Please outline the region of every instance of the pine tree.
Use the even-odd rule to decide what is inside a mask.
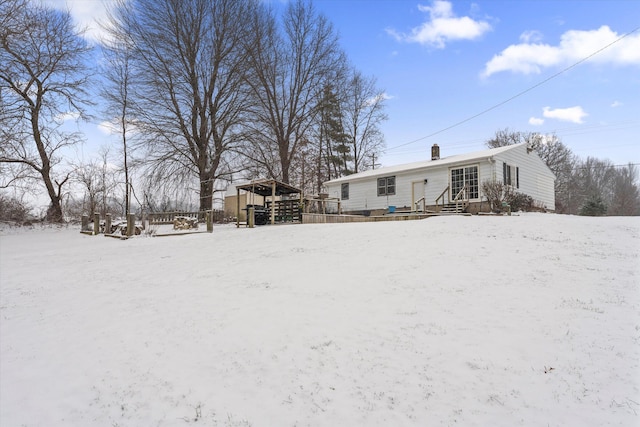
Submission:
[[[585,216],[602,216],[606,214],[607,208],[602,199],[599,195],[592,195],[587,199],[583,205],[580,210],[580,215]]]
[[[326,165],[327,179],[333,179],[348,174],[349,170],[348,166],[352,158],[349,145],[347,143],[347,137],[344,131],[339,101],[332,87],[328,84],[324,89],[320,107],[320,146],[324,148],[324,152],[321,148],[320,156]]]

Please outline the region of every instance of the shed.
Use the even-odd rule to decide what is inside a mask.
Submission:
[[[532,149],[524,143],[459,155],[441,158],[438,145],[432,146],[432,159],[413,163],[380,168],[346,176],[326,182],[325,186],[330,196],[340,198],[343,213],[381,213],[386,211],[401,210],[416,212],[441,209],[443,205],[452,205],[463,192],[466,199],[466,207],[469,212],[477,212],[488,209],[488,204],[483,205],[482,183],[486,181],[503,183],[512,187],[513,190],[530,196],[539,204],[549,210],[555,210],[555,175]]]
[[[271,224],[275,224],[277,218],[282,221],[293,220],[300,215],[300,198],[301,190],[288,184],[272,179],[261,179],[252,181],[242,184],[236,185],[237,213],[241,210],[240,204],[241,196],[240,191],[248,192],[262,196],[267,209],[271,212],[269,215]],[[239,214],[235,224],[240,227]],[[297,197],[291,197],[297,194]]]

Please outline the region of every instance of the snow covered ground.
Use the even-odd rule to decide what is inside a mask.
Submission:
[[[74,228],[0,232],[0,426],[395,426],[640,426],[640,218],[590,218],[537,213],[510,217],[438,217],[420,221],[352,224],[267,226],[251,229],[217,226],[214,233],[123,240],[82,235]]]

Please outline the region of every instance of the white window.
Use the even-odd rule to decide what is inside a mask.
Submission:
[[[451,169],[451,180],[450,184],[451,188],[451,199],[454,199],[464,186],[466,183],[469,199],[477,199],[479,196],[479,183],[478,166],[468,166],[454,169]]]
[[[516,167],[503,162],[503,184],[511,186],[519,189],[519,167]]]
[[[341,185],[341,199],[344,200],[348,200],[349,198],[349,183],[344,183],[342,184]]]
[[[377,195],[382,196],[395,195],[395,175],[390,177],[378,178],[377,183]]]

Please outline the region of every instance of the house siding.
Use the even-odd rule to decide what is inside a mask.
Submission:
[[[340,198],[341,194],[341,184],[349,182],[349,200],[342,200],[342,212],[348,212],[384,210],[391,206],[408,209],[412,208],[413,203],[424,195],[427,206],[434,206],[436,199],[450,184],[451,170],[471,166],[478,166],[479,197],[470,201],[479,205],[484,198],[481,189],[482,183],[486,181],[495,181],[502,182],[502,175],[503,162],[519,168],[519,192],[527,194],[550,210],[555,209],[554,186],[555,177],[535,152],[528,153],[525,143],[497,152],[488,150],[487,155],[464,159],[441,165],[426,163],[417,168],[406,170],[396,167],[388,171],[381,170],[375,175],[370,172],[364,177],[354,176],[328,182],[325,185],[330,196]],[[377,178],[395,176],[395,195],[377,196]],[[414,194],[412,199],[413,182],[423,182],[427,180],[424,186],[417,185],[417,189],[423,187],[424,194]],[[476,211],[481,208],[477,206],[472,210]],[[450,198],[456,196],[450,193]]]
[[[516,191],[529,195],[537,202],[542,204],[546,209],[555,210],[555,196],[554,189],[555,177],[545,164],[535,152],[528,153],[526,146],[522,145],[510,150],[495,156],[496,181],[503,182],[502,166],[503,162],[519,168],[519,188],[514,187]]]

